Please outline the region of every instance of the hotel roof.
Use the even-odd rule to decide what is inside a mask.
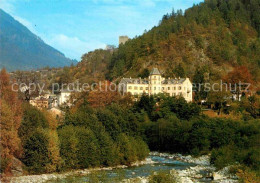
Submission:
[[[149,79],[133,78],[122,78],[120,82],[121,83],[137,84],[149,84]],[[178,78],[174,79],[165,79],[160,83],[163,84],[179,84],[183,83],[186,79],[187,78]]]
[[[161,74],[158,69],[159,68],[153,68],[151,72],[150,71],[150,75],[161,75]]]

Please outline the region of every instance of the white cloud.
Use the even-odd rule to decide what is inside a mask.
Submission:
[[[104,48],[105,46],[105,44],[94,40],[90,40],[86,41],[81,40],[77,37],[70,37],[66,35],[62,34],[56,34],[58,35],[54,35],[49,38],[45,39],[47,43],[64,53],[69,53],[65,56],[67,56],[74,59],[80,60],[80,56],[85,53],[89,51],[93,50],[97,48]]]

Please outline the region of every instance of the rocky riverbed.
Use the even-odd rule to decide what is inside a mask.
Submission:
[[[151,152],[150,155],[164,157],[171,159],[174,159],[180,161],[197,164],[195,165],[197,166],[190,167],[184,170],[174,170],[174,169],[169,172],[170,175],[174,176],[176,181],[179,183],[197,183],[202,182],[223,183],[234,183],[238,182],[238,177],[229,173],[229,169],[232,167],[226,167],[221,170],[217,171],[215,167],[211,165],[210,164],[210,157],[207,155],[201,156],[196,158],[189,155],[188,156],[184,156],[180,154],[172,154],[155,152]],[[127,179],[123,180],[124,183],[133,183],[131,182],[140,183],[148,183],[149,179],[149,177],[135,177],[137,178]]]
[[[151,152],[149,157],[142,161],[136,162],[129,166],[122,165],[114,167],[98,168],[79,170],[63,173],[44,174],[38,175],[31,175],[15,177],[10,178],[8,182],[17,183],[38,183],[51,182],[55,183],[66,182],[67,177],[74,177],[77,182],[86,182],[87,178],[91,173],[103,171],[104,172],[108,172],[108,176],[116,174],[116,170],[124,170],[126,174],[126,178],[120,181],[127,183],[134,182],[147,183],[150,175],[151,175],[157,171],[165,170],[168,173],[176,177],[177,182],[184,183],[206,182],[225,183],[232,183],[237,182],[237,177],[229,174],[229,166],[219,171],[216,171],[215,167],[210,164],[210,157],[206,155],[197,158],[190,156],[184,156],[180,154],[172,154],[155,152]]]
[[[127,168],[130,166],[123,165],[119,165],[114,167],[92,168],[80,170],[74,170],[69,172],[61,173],[44,174],[38,175],[33,175],[19,176],[7,178],[2,180],[2,182],[21,183],[45,183],[45,182],[58,180],[65,179],[68,177],[75,176],[85,176],[93,172],[102,171],[106,171],[116,169],[122,169]],[[138,161],[131,164],[131,166],[139,166],[147,164],[150,164],[155,163],[150,159],[152,158],[146,158],[146,159],[142,161]]]

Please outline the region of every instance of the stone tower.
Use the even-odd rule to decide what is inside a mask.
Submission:
[[[121,44],[125,44],[125,42],[129,40],[129,37],[127,36],[119,36],[119,46]]]

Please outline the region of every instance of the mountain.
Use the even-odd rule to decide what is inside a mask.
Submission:
[[[70,59],[65,57],[64,54],[43,42],[42,40],[23,25],[17,21],[7,13],[0,9],[0,68],[4,67],[9,71],[18,70],[16,69],[23,70],[35,69],[48,66],[51,67],[60,67],[68,65],[75,62]]]
[[[145,77],[145,73],[154,67],[158,67],[165,77],[188,77],[193,79],[196,73],[203,73],[211,83],[223,78],[229,72],[235,68],[241,66],[247,67],[253,77],[256,85],[260,79],[260,0],[205,0],[205,1],[190,8],[183,12],[180,10],[172,12],[163,16],[161,21],[149,31],[145,31],[143,35],[134,38],[121,45],[114,52],[96,50],[83,55],[82,59],[78,66],[71,68],[73,75],[69,78],[76,79],[80,79],[84,81],[88,78],[93,78],[97,73],[105,79],[116,81],[123,77]],[[99,58],[99,63],[96,58]]]
[[[163,71],[165,76],[170,77],[178,77],[178,67],[182,67],[188,77],[192,77],[197,69],[201,68],[207,71],[213,81],[219,79],[234,67],[242,65],[248,67],[252,75],[255,76],[255,80],[259,79],[260,55],[260,41],[259,37],[260,29],[260,0],[253,0],[249,1],[241,0],[205,0],[204,2],[187,9],[184,14],[181,10],[164,15],[158,26],[155,27],[141,36],[135,38],[125,43],[125,45],[120,45],[118,51],[113,54],[108,70],[109,79],[114,79],[118,77],[130,75],[135,76],[143,72],[145,68],[151,68],[156,65]]]

